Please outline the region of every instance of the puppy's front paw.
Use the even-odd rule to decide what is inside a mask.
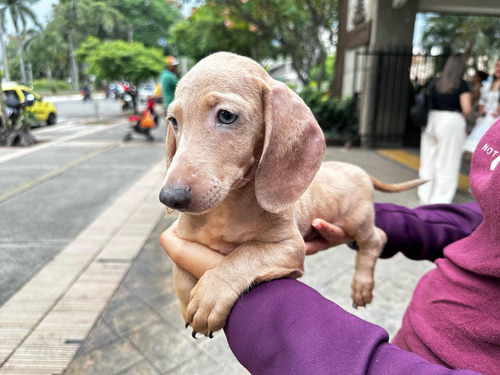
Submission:
[[[232,307],[239,296],[238,292],[231,288],[229,284],[213,270],[209,270],[198,281],[196,285],[192,290],[190,296],[190,301],[187,307],[186,316],[189,323],[194,331],[210,336],[212,332],[218,331],[224,327],[228,316]]]
[[[351,287],[351,296],[353,303],[353,307],[364,306],[372,301],[373,297],[372,293],[374,286],[374,282],[373,277],[368,275],[364,275],[360,272],[356,272],[354,276],[353,281]]]

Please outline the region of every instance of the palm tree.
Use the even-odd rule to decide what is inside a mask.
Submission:
[[[5,13],[6,9],[4,8],[0,10],[0,43],[3,61],[4,72],[6,81],[11,81],[9,67],[8,63],[6,46],[4,38],[5,31]]]
[[[26,73],[24,64],[23,45],[21,38],[20,24],[25,29],[28,19],[34,22],[36,26],[40,27],[36,16],[31,7],[40,0],[0,0],[0,6],[3,5],[5,9],[7,9],[11,17],[15,29],[20,65],[22,79],[23,83],[26,83]]]
[[[75,53],[75,49],[73,41],[74,23],[76,22],[77,14],[77,9],[79,4],[79,0],[60,0],[58,4],[54,6],[54,18],[59,26],[60,33],[65,37],[68,49],[71,69],[70,69],[73,87],[75,91],[79,89],[79,72],[78,65]]]

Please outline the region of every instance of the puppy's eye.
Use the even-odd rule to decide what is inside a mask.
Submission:
[[[218,119],[222,124],[229,125],[234,123],[238,119],[238,115],[232,113],[226,110],[221,110],[218,114]]]
[[[178,129],[178,125],[177,120],[173,117],[169,117],[168,119],[172,125],[174,130],[177,131]]]

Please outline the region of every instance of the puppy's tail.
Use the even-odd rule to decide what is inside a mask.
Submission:
[[[421,179],[416,179],[400,183],[390,184],[382,182],[371,176],[369,176],[372,182],[375,189],[379,191],[390,193],[395,192],[399,192],[408,190],[414,188],[427,182],[429,180]]]

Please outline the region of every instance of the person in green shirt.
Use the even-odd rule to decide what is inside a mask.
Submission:
[[[178,75],[177,71],[178,61],[172,56],[167,56],[165,59],[165,68],[162,70],[160,78],[163,103],[165,110],[167,109],[169,104],[173,101],[174,97],[175,90],[178,80]]]

